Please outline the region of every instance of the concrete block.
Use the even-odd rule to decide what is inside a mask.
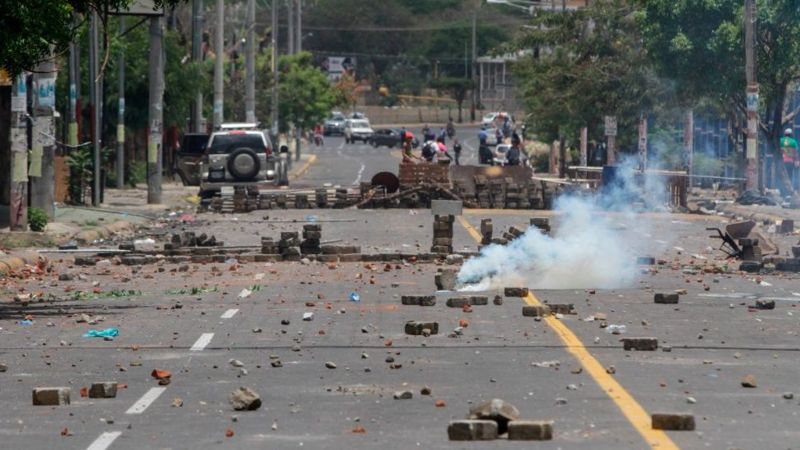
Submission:
[[[574,304],[555,304],[547,303],[546,305],[548,306],[553,314],[561,314],[566,315],[577,314],[575,309]]]
[[[401,295],[401,301],[403,305],[422,306],[435,306],[436,302],[436,297],[431,295],[430,296],[422,295]]]
[[[681,431],[691,431],[695,430],[695,420],[692,414],[659,413],[654,413],[651,417],[652,428],[658,430]]]
[[[507,297],[520,297],[520,298],[528,296],[529,291],[527,287],[506,287],[504,290],[504,295]]]
[[[508,423],[508,440],[552,440],[553,434],[553,421],[538,421],[514,420]]]
[[[637,338],[622,338],[623,346],[625,351],[633,349],[640,351],[655,351],[658,347],[658,339],[653,337],[641,337]]]
[[[470,295],[469,300],[470,305],[475,306],[481,306],[488,305],[488,297],[486,296],[471,296]]]
[[[765,310],[771,310],[775,309],[775,301],[773,300],[756,300],[755,305],[754,305],[756,309]]]
[[[448,426],[448,436],[450,440],[457,441],[495,440],[498,436],[498,427],[496,422],[491,420],[459,420],[450,422]]]
[[[550,308],[545,305],[538,305],[536,306],[523,306],[522,311],[523,316],[528,317],[543,317],[551,314]]]
[[[70,405],[70,397],[71,389],[67,387],[44,387],[40,388],[33,388],[32,395],[33,405],[51,406],[66,405]]]
[[[457,278],[458,271],[454,269],[444,269],[439,272],[435,274],[435,283],[438,290],[451,290],[455,289]]]
[[[659,304],[679,304],[679,295],[676,293],[655,293],[654,296],[654,303]]]
[[[453,298],[448,298],[446,302],[446,306],[454,308],[461,308],[466,305],[470,304],[469,298],[467,297],[451,297]]]
[[[93,383],[90,388],[89,393],[89,398],[115,398],[117,394],[117,382],[108,381],[110,382],[101,382]]]
[[[405,325],[405,333],[411,335],[423,335],[424,330],[428,330],[430,334],[438,334],[439,327],[437,322],[428,322],[408,321]]]

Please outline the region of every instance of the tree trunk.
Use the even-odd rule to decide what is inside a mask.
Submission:
[[[463,100],[462,100],[458,102],[458,123],[462,123],[463,122],[462,115],[462,110]]]

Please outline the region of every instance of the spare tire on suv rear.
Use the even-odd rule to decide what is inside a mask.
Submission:
[[[258,174],[260,170],[260,162],[257,154],[253,149],[246,147],[240,147],[229,153],[227,160],[227,167],[230,174],[237,180],[249,180],[255,178]]]

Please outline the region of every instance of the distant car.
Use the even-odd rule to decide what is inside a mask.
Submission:
[[[366,117],[364,113],[360,112],[353,112],[350,116],[350,118],[355,119],[366,119]]]
[[[370,139],[370,144],[374,147],[385,146],[392,148],[401,144],[401,130],[389,128],[382,129],[376,129]]]
[[[224,186],[237,186],[255,184],[267,182],[280,185],[288,183],[287,168],[283,158],[273,152],[273,147],[270,140],[263,131],[255,129],[243,130],[239,129],[215,131],[209,138],[203,155],[200,185],[201,189],[201,198],[209,198]]]
[[[514,119],[508,112],[502,111],[496,112],[490,112],[484,115],[482,119],[481,124],[489,127],[495,127],[501,125],[500,120],[501,115],[503,118],[508,117],[510,118],[513,125]]]
[[[346,143],[353,143],[356,141],[361,141],[364,143],[368,143],[374,133],[368,121],[364,119],[348,119],[345,124],[345,131],[344,131]]]
[[[347,119],[341,112],[334,111],[329,119],[324,122],[323,129],[323,133],[325,136],[336,135],[343,135],[344,131],[345,123]]]

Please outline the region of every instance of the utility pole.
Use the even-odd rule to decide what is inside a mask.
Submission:
[[[92,202],[93,206],[99,206],[101,202],[100,189],[101,191],[101,125],[102,103],[101,99],[102,87],[102,83],[99,71],[99,41],[98,18],[96,12],[92,12],[90,19],[90,35],[89,64],[90,80],[89,84],[92,107],[92,122],[93,162],[93,175]]]
[[[118,116],[118,120],[116,138],[117,142],[116,161],[116,188],[121,190],[124,186],[124,176],[125,150],[124,146],[125,140],[125,124],[124,120],[125,106],[125,54],[123,45],[120,49],[118,60]],[[122,36],[124,32],[124,27],[125,18],[121,14],[118,18],[119,22],[119,35]]]
[[[745,0],[745,46],[746,68],[746,83],[747,124],[745,180],[746,189],[755,189],[759,187],[758,176],[758,122],[759,88],[756,77],[755,54],[755,38],[756,0]]]
[[[77,50],[78,44],[73,40],[69,45],[69,94],[68,117],[68,121],[67,144],[71,146],[77,146],[78,142],[77,111],[78,83],[78,72]]]
[[[640,170],[643,172],[647,170],[648,160],[648,156],[647,152],[648,146],[648,115],[643,113],[640,117],[638,132],[638,143],[639,165]]]
[[[12,88],[11,109],[10,146],[11,153],[10,168],[10,197],[9,222],[11,231],[23,231],[27,229],[27,186],[28,182],[27,171],[27,122],[25,118],[27,111],[27,83],[25,74],[16,74]]]
[[[54,219],[54,187],[55,173],[54,164],[55,136],[54,121],[56,68],[52,52],[47,59],[39,64],[35,73],[32,93],[33,103],[33,127],[31,135],[31,150],[29,159],[28,175],[30,179],[30,206],[44,210],[50,219]]]
[[[162,191],[162,173],[163,157],[162,153],[163,131],[163,108],[164,74],[163,31],[163,16],[155,16],[150,18],[149,89],[149,128],[147,158],[148,188],[148,204],[160,204]]]
[[[272,76],[271,109],[272,135],[275,140],[274,144],[278,145],[277,140],[279,128],[278,89],[278,81],[279,77],[278,66],[278,58],[279,54],[278,49],[278,17],[280,0],[272,0],[271,5],[271,62]]]
[[[216,15],[215,54],[214,77],[214,93],[213,116],[213,125],[216,130],[221,126],[223,119],[223,69],[224,47],[224,0],[216,0]]]
[[[296,30],[295,49],[295,53],[298,53],[302,51],[302,0],[296,0]]]
[[[476,64],[477,40],[477,13],[480,6],[480,2],[476,2],[476,6],[473,11],[472,20],[471,45],[471,55],[470,74],[470,78],[473,82],[471,93],[470,121],[474,122],[476,118],[476,87],[475,76],[476,72],[475,68]]]
[[[694,117],[692,108],[688,108],[684,113],[683,127],[684,163],[684,168],[687,174],[691,176],[693,171],[693,161],[694,139]],[[689,177],[689,186],[693,180]]]
[[[294,0],[287,0],[287,9],[288,37],[287,44],[288,42],[287,54],[292,56],[295,52],[295,43],[294,10]]]
[[[256,46],[255,31],[255,0],[247,0],[246,35],[246,41],[245,56],[246,60],[245,65],[246,72],[245,79],[245,121],[251,123],[256,122],[255,109],[255,50]]]
[[[202,39],[204,19],[204,4],[203,0],[192,0],[192,58],[195,63],[200,63],[203,59],[202,46],[203,44]],[[193,106],[192,123],[192,127],[195,132],[203,132],[205,127],[203,121],[203,95],[202,90],[198,90]]]

